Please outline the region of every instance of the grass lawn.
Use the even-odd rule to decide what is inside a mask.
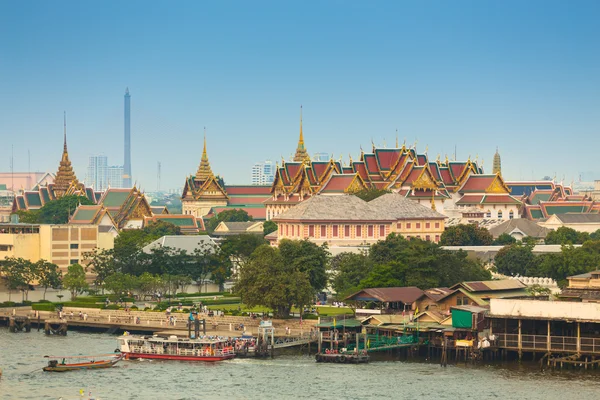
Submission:
[[[227,304],[225,305],[209,305],[207,309],[214,310],[221,310],[225,311],[238,310],[238,306],[242,312],[252,312],[256,313],[271,312],[272,310],[266,307],[258,306],[250,308],[242,304]],[[317,308],[319,316],[351,315],[353,315],[351,308],[324,306],[315,307]],[[292,308],[292,312],[297,313],[300,311],[296,308]]]
[[[353,311],[349,308],[342,307],[320,306],[316,307],[316,308],[320,316],[324,316],[345,315],[343,314],[349,315],[353,315]]]

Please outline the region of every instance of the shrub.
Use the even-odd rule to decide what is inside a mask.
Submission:
[[[0,303],[0,306],[5,307],[13,307],[17,304],[15,302],[11,301],[7,301],[3,303]]]
[[[52,312],[56,310],[56,305],[50,302],[44,302],[46,303],[41,303],[33,304],[32,307],[33,310],[42,311],[50,311]]]
[[[316,320],[318,319],[318,315],[307,313],[308,314],[303,314],[302,318],[306,320]]]
[[[111,304],[109,305],[104,307],[104,309],[113,310],[118,310],[121,308],[116,304]]]
[[[22,305],[25,306],[29,306],[33,304],[33,302],[31,301],[26,300],[22,302]]]
[[[38,304],[39,303],[51,303],[51,301],[47,300],[39,300]]]

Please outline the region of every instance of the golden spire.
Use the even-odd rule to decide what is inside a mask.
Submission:
[[[307,152],[305,146],[303,135],[302,120],[302,106],[301,104],[300,113],[300,132],[299,139],[296,151],[292,161],[297,162],[310,161],[310,157]]]
[[[496,152],[493,158],[493,173],[496,174],[500,174],[501,176],[501,159],[497,146],[496,151]]]
[[[200,181],[205,181],[209,179],[215,177],[211,169],[210,164],[208,158],[206,146],[206,128],[204,128],[204,143],[203,150],[201,158],[201,161],[195,176],[195,180]]]
[[[434,210],[435,212],[436,208],[434,199],[434,195],[435,191],[433,190],[432,190],[431,206],[432,210]]]
[[[66,111],[64,114],[64,140],[62,157],[59,166],[54,183],[54,193],[57,198],[62,197],[67,191],[73,182],[75,186],[79,184],[68,155],[66,136]]]

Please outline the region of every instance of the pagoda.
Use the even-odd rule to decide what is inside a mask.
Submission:
[[[75,174],[68,154],[66,134],[66,115],[65,113],[64,122],[64,141],[62,157],[59,166],[54,182],[53,189],[54,197],[59,198],[82,186],[79,182]]]
[[[204,139],[204,145],[202,154],[200,164],[195,175],[192,175],[186,178],[182,195],[182,210],[183,214],[199,217],[207,215],[213,207],[223,207],[228,205],[228,198],[227,193],[213,173],[208,159],[206,143],[206,133]]]
[[[293,162],[310,162],[310,157],[306,149],[303,136],[302,121],[302,107],[301,105],[300,116],[300,132],[299,139],[295,154],[293,158]]]

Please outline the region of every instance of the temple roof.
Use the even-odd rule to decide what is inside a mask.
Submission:
[[[60,197],[64,195],[72,184],[79,185],[79,183],[73,169],[71,162],[69,158],[67,147],[66,130],[66,117],[65,115],[64,130],[64,141],[62,157],[59,166],[54,182],[54,192],[57,197]]]
[[[207,154],[206,145],[206,136],[205,134],[204,139],[203,153],[202,151],[201,161],[195,176],[195,179],[202,182],[214,177],[214,175],[211,169]]]
[[[310,161],[310,157],[305,147],[304,138],[303,139],[302,120],[302,107],[301,105],[300,116],[300,130],[299,139],[296,151],[294,156],[293,161],[297,162]]]

